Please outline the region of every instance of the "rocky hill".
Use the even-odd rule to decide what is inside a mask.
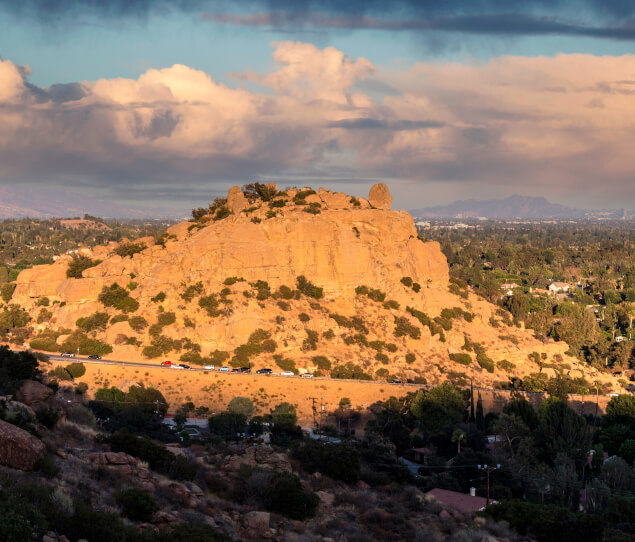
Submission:
[[[152,359],[157,361],[182,359],[188,363],[264,367],[317,372],[331,376],[388,379],[395,377],[428,383],[473,377],[478,385],[560,367],[574,376],[589,376],[588,370],[565,353],[569,347],[563,343],[538,341],[532,333],[514,326],[508,314],[473,294],[463,285],[449,280],[447,263],[438,244],[419,237],[409,213],[391,210],[391,197],[386,185],[374,185],[367,199],[324,190],[290,189],[279,192],[275,184],[231,188],[227,197],[193,213],[197,219],[172,226],[158,242],[151,238],[79,251],[80,257],[62,256],[54,263],[25,270],[19,276],[11,301],[29,312],[34,330],[33,348],[99,353],[118,360]]]

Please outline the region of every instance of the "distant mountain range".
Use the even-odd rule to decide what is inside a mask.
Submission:
[[[25,218],[81,217],[85,214],[106,218],[179,218],[189,214],[188,210],[165,208],[145,208],[129,206],[123,206],[63,189],[27,186],[0,186],[0,219]]]
[[[438,206],[411,210],[410,212],[413,216],[423,218],[465,219],[471,218],[504,219],[570,219],[593,218],[623,218],[624,210],[592,211],[574,208],[559,204],[550,203],[546,198],[514,195],[501,200],[460,200],[444,206]]]

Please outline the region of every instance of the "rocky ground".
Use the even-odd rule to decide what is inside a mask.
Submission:
[[[371,488],[363,481],[351,486],[316,473],[309,475],[282,449],[265,445],[236,444],[196,445],[184,449],[178,444],[168,446],[169,450],[194,462],[198,469],[193,481],[177,481],[150,469],[147,464],[126,453],[112,451],[96,426],[89,412],[72,392],[62,390],[54,394],[48,387],[29,381],[16,396],[16,400],[5,404],[7,410],[14,413],[23,410],[28,413],[45,405],[59,413],[59,419],[50,429],[36,423],[37,437],[9,423],[0,423],[0,488],[10,481],[30,482],[54,488],[56,502],[63,506],[78,498],[98,511],[122,513],[114,495],[122,489],[136,487],[151,491],[159,506],[148,521],[135,523],[141,530],[161,530],[183,523],[194,525],[208,525],[235,540],[324,541],[383,540],[458,541],[491,542],[506,540],[521,540],[505,528],[482,518],[475,518],[441,506],[412,486],[394,485]],[[246,473],[273,472],[298,473],[304,491],[318,495],[319,505],[315,517],[300,522],[262,508],[252,494]],[[63,532],[50,532],[42,538],[43,542],[68,540]],[[33,469],[48,457],[48,467],[39,471]]]

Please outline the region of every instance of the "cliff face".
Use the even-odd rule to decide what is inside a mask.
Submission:
[[[35,334],[58,329],[54,339],[61,348],[79,318],[107,312],[111,323],[87,330],[88,335],[114,347],[113,359],[141,359],[146,346],[155,346],[152,359],[193,360],[219,350],[231,359],[256,329],[267,331],[275,346],[249,348],[248,361],[256,367],[275,367],[274,354],[293,361],[299,370],[317,370],[315,356],[327,357],[332,367],[352,362],[372,376],[396,375],[408,378],[422,377],[433,383],[455,373],[482,383],[537,371],[537,360],[528,359],[532,352],[542,353],[542,362],[566,362],[575,370],[577,361],[565,355],[565,343],[540,343],[529,333],[507,324],[495,307],[465,291],[449,288],[447,263],[437,243],[421,241],[408,213],[390,210],[391,198],[386,185],[373,186],[368,200],[323,190],[293,189],[282,192],[269,185],[258,194],[251,192],[246,197],[237,186],[231,189],[227,199],[213,203],[208,210],[200,210],[198,220],[172,226],[160,244],[151,238],[138,240],[140,252],[121,257],[122,247],[115,244],[81,252],[100,263],[84,270],[79,278],[66,278],[71,256],[61,256],[55,263],[26,270],[19,275],[12,301],[24,307],[37,322],[43,298],[48,298],[49,320],[35,325]],[[140,304],[134,312],[124,313],[99,301],[101,291],[115,282]],[[475,359],[478,347],[501,366],[492,371],[482,368]],[[323,291],[316,299],[296,286],[301,275]],[[133,316],[144,316],[148,326],[132,326],[128,320]],[[464,353],[462,364],[450,359]],[[370,295],[360,285],[377,291]]]

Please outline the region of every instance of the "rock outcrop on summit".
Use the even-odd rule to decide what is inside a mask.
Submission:
[[[275,184],[232,187],[228,196],[192,213],[195,219],[172,226],[164,236],[81,250],[81,263],[64,254],[55,263],[25,270],[19,275],[12,301],[25,308],[37,323],[43,297],[48,298],[49,320],[34,324],[37,346],[102,353],[123,360],[179,358],[189,363],[282,368],[328,375],[383,379],[398,377],[432,384],[452,375],[484,384],[536,372],[544,365],[567,362],[573,373],[582,375],[586,369],[567,354],[567,344],[538,341],[531,333],[513,326],[508,313],[472,294],[465,286],[449,282],[447,262],[438,244],[421,239],[408,212],[390,210],[392,198],[385,184],[372,186],[368,199],[322,189],[292,188],[280,191]],[[68,272],[81,264],[81,272]]]

